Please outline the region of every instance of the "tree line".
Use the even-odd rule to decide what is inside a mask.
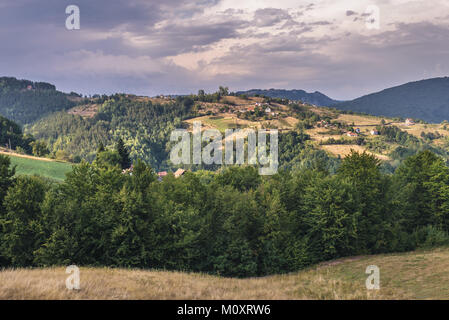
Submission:
[[[321,261],[353,255],[408,251],[418,247],[447,244],[449,227],[449,169],[441,158],[429,151],[424,151],[406,159],[393,174],[383,174],[378,160],[370,154],[353,152],[341,162],[333,174],[329,170],[324,158],[314,157],[310,166],[281,171],[270,177],[260,177],[256,168],[250,166],[225,168],[217,172],[204,171],[188,172],[177,179],[171,173],[160,181],[152,168],[140,160],[134,163],[132,174],[123,174],[121,165],[105,161],[83,162],[72,169],[63,183],[52,183],[36,176],[15,176],[8,158],[0,155],[0,266],[5,267],[28,267],[62,265],[132,267],[201,272],[236,277],[258,276],[296,271]]]

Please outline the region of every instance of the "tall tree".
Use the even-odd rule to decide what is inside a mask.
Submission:
[[[2,255],[8,258],[14,266],[29,266],[33,264],[34,256],[34,251],[38,249],[44,241],[40,216],[41,216],[41,206],[44,200],[47,189],[47,185],[43,179],[36,177],[20,176],[9,190],[4,200],[5,213],[0,216],[0,226],[3,231],[0,235],[0,248]]]
[[[220,86],[219,89],[219,94],[221,97],[229,95],[229,89],[228,87]]]
[[[384,231],[383,225],[387,218],[384,214],[388,211],[385,201],[389,184],[387,178],[381,175],[380,169],[381,161],[374,156],[365,152],[361,153],[351,150],[351,152],[343,161],[341,166],[338,171],[338,177],[343,180],[347,179],[349,183],[353,185],[355,189],[354,199],[361,214],[358,218],[359,219],[357,245],[358,249],[360,253],[367,252],[371,249],[380,250],[386,243],[382,235]]]
[[[116,149],[119,154],[120,158],[120,162],[122,169],[126,169],[130,167],[131,166],[131,162],[128,149],[126,147],[122,139],[120,137],[117,143],[116,148]]]
[[[0,212],[2,209],[2,205],[4,197],[5,197],[9,187],[11,186],[13,181],[13,177],[15,174],[15,167],[10,168],[10,158],[6,156],[2,155],[0,155]]]
[[[398,192],[396,194],[396,198],[400,206],[401,212],[407,232],[414,231],[416,228],[435,223],[441,219],[435,219],[439,214],[438,207],[442,208],[443,204],[447,204],[447,190],[448,172],[443,160],[430,151],[426,150],[406,159],[402,165],[397,170],[395,174],[396,185],[395,188]],[[447,209],[445,212],[440,215],[447,215]]]
[[[100,142],[98,147],[97,150],[97,154],[105,151],[105,148],[103,142]]]

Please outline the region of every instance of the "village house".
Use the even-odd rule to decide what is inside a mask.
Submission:
[[[414,125],[415,123],[413,119],[409,118],[408,117],[405,121],[405,124],[408,126]]]
[[[324,127],[328,124],[327,121],[323,120],[317,122],[317,127]]]
[[[174,173],[175,178],[178,178],[183,175],[186,171],[186,170],[179,168]],[[168,173],[167,171],[157,172],[158,177],[158,181],[162,181],[162,179],[168,175]]]
[[[162,181],[163,177],[167,176],[168,173],[165,171],[160,172],[156,173],[158,174],[158,180],[161,181]]]
[[[175,178],[177,178],[183,175],[185,175],[183,174],[187,171],[186,170],[179,168],[174,174]]]
[[[272,112],[270,107],[268,107],[265,109],[265,113],[271,113]]]
[[[132,175],[133,171],[133,165],[131,165],[130,168],[122,170],[122,174],[127,174]]]
[[[355,131],[357,134],[360,134],[361,130],[360,132],[360,128],[356,128]]]
[[[380,135],[380,132],[377,130],[372,130],[370,131],[371,135]]]
[[[347,136],[352,137],[357,137],[358,135],[358,134],[354,132],[350,132],[350,131],[346,133]]]

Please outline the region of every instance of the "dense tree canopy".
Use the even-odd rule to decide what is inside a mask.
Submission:
[[[59,150],[63,150],[72,157],[78,156],[90,162],[94,160],[96,155],[96,150],[100,143],[104,144],[104,148],[116,149],[117,140],[121,139],[124,145],[129,146],[128,152],[131,159],[142,159],[155,168],[162,169],[170,167],[167,161],[169,154],[168,145],[171,131],[178,127],[182,127],[181,121],[191,116],[192,103],[187,102],[188,98],[180,98],[175,102],[164,104],[154,104],[149,100],[140,101],[126,95],[116,95],[106,98],[102,98],[104,101],[94,118],[85,118],[63,112],[55,113],[44,119],[38,121],[27,130],[38,139],[46,142],[50,151],[54,153]]]
[[[1,116],[0,117],[0,146],[15,150],[19,147],[25,152],[31,153],[32,149],[32,143],[34,142],[34,138],[30,135],[24,135],[20,126],[14,122],[7,119]]]
[[[80,98],[74,94],[70,95],[57,91],[55,86],[47,83],[37,82],[33,82],[25,80],[18,80],[14,78],[2,77],[0,80],[0,114],[8,118],[21,124],[31,123],[52,112],[66,110],[72,107],[76,104],[73,98]]]
[[[75,264],[79,265],[159,268],[205,272],[227,276],[246,277],[294,271],[324,260],[353,255],[411,250],[420,246],[432,246],[448,243],[449,219],[449,169],[439,157],[427,150],[407,159],[394,175],[382,173],[378,160],[369,154],[353,152],[343,160],[335,173],[330,173],[326,165],[301,166],[266,177],[260,177],[254,167],[229,167],[217,172],[188,172],[178,179],[171,173],[159,181],[154,171],[142,161],[135,162],[132,174],[123,174],[120,165],[107,161],[114,152],[119,162],[118,152],[104,150],[93,164],[83,162],[75,167],[63,183],[51,185],[37,177],[21,177],[14,179],[6,157],[0,157],[0,182],[3,205],[0,215],[0,263],[4,266],[42,266]]]

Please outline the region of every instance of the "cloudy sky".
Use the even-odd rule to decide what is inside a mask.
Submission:
[[[391,86],[422,79],[449,75],[449,0],[205,0],[195,1],[173,0],[0,0],[0,75],[54,83],[62,91],[76,91],[84,94],[126,92],[144,95],[193,93],[200,89],[213,92],[220,85],[227,85],[232,91],[256,88],[281,88],[320,91],[336,99],[350,99]],[[77,30],[66,30],[67,5],[77,5],[80,9],[81,29]],[[378,17],[375,9],[372,4],[379,9]]]

